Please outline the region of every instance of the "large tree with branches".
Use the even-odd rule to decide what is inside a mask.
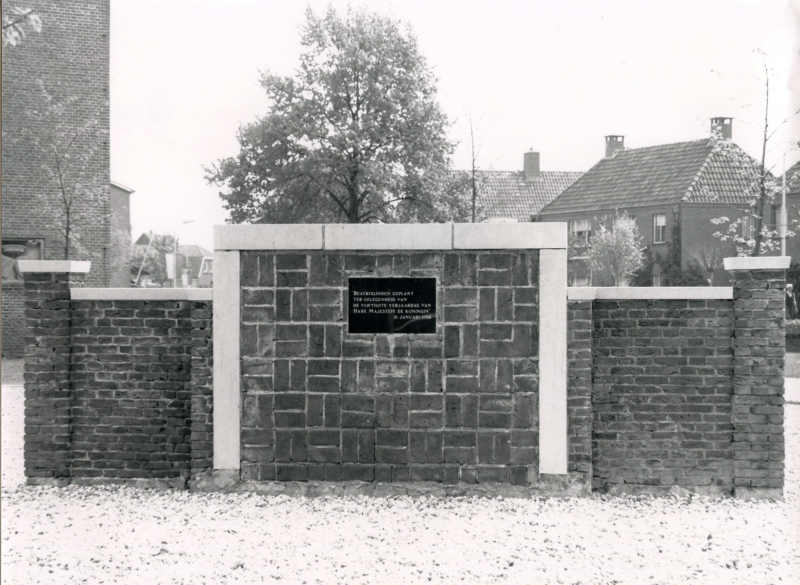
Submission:
[[[419,51],[414,33],[394,20],[363,10],[349,10],[343,18],[331,7],[321,18],[308,8],[301,41],[304,48],[295,77],[290,78],[264,73],[260,81],[269,98],[270,110],[263,118],[239,129],[240,154],[234,158],[224,159],[205,171],[208,182],[227,188],[221,195],[234,223],[266,223],[403,221],[410,216],[435,221],[448,218],[435,210],[443,203],[436,200],[448,178],[447,165],[454,146],[445,135],[450,124],[438,104],[434,76]]]

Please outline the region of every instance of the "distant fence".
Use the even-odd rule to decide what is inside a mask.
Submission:
[[[676,491],[780,498],[783,481],[784,258],[727,259],[735,283],[729,288],[566,288],[565,227],[521,226],[387,226],[230,226],[217,233],[214,292],[200,289],[81,289],[81,263],[23,262],[28,340],[25,352],[26,431],[25,472],[31,484],[128,483],[133,485],[239,489],[273,485],[346,485],[439,486],[444,493],[503,484],[520,493],[664,493]],[[408,300],[404,309],[424,313],[420,333],[350,331],[355,286],[382,287],[430,286],[433,297],[409,290],[392,293]],[[406,327],[409,321],[393,311],[390,327]]]

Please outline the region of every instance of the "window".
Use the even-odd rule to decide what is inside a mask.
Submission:
[[[666,219],[666,214],[653,214],[653,243],[665,243]]]
[[[776,231],[780,234],[781,233],[782,213],[782,207],[779,203],[772,206],[771,221],[770,229]]]
[[[569,287],[585,287],[590,286],[590,281],[588,276],[581,276],[571,275],[569,281]]]
[[[589,242],[591,235],[591,221],[587,219],[582,219],[580,220],[569,220],[569,235],[582,240],[587,243]]]
[[[613,229],[616,229],[620,227],[635,227],[636,225],[635,216],[619,216],[614,218],[613,225]]]
[[[742,237],[749,240],[755,237],[755,220],[752,216],[748,216],[744,217],[742,223]]]

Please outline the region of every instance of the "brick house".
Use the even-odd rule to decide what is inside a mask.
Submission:
[[[540,153],[531,151],[524,154],[523,171],[491,171],[481,170],[476,172],[480,202],[489,221],[506,220],[510,221],[527,222],[547,204],[555,198],[577,179],[581,176],[581,172],[540,171]],[[456,171],[465,175],[470,174],[466,171]]]
[[[587,242],[603,218],[625,213],[634,220],[648,250],[647,272],[640,277],[640,285],[667,286],[673,284],[668,278],[669,262],[679,263],[682,271],[689,270],[697,256],[702,254],[720,261],[713,273],[713,284],[717,286],[728,284],[729,278],[722,266],[722,258],[736,255],[733,242],[721,242],[712,235],[724,227],[712,224],[711,220],[723,216],[738,217],[750,198],[751,184],[738,172],[732,158],[716,150],[714,138],[631,149],[624,148],[624,136],[612,135],[605,137],[606,156],[540,211],[535,221],[568,222],[571,236]],[[587,286],[591,279],[586,263],[579,257],[570,265],[570,285]],[[732,139],[732,120],[728,118],[713,118],[712,129],[721,128],[723,138]],[[787,255],[800,256],[800,239],[788,239]],[[768,221],[775,224],[780,216],[779,204],[767,210]],[[793,201],[786,200],[789,207],[800,202],[800,192]],[[738,146],[731,146],[746,157]],[[706,274],[698,282],[705,280]]]
[[[111,235],[114,199],[111,195],[109,135],[109,0],[32,0],[24,4],[41,16],[42,32],[28,34],[19,45],[4,49],[2,59],[2,163],[2,242],[4,258],[2,304],[3,356],[19,356],[22,352],[22,299],[21,280],[15,277],[11,258],[63,259],[65,239],[55,223],[64,214],[57,188],[42,168],[46,163],[42,153],[47,142],[46,123],[31,114],[46,111],[45,101],[40,84],[55,101],[66,105],[59,127],[69,134],[76,134],[92,119],[96,120],[91,144],[96,151],[85,166],[83,175],[95,194],[93,201],[82,210],[85,219],[80,223],[81,241],[87,252],[84,256],[76,253],[72,259],[93,261],[87,285],[104,287],[117,282],[112,254]],[[129,207],[123,206],[118,215],[122,223],[129,223]],[[3,0],[3,10],[16,5]]]

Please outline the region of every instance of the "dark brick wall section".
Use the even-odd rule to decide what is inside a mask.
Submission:
[[[592,301],[576,301],[568,303],[568,376],[567,381],[568,389],[568,443],[569,449],[568,472],[586,474],[587,480],[591,478],[592,466]]]
[[[682,486],[694,489],[710,486],[724,491],[732,486],[733,462],[731,412],[731,378],[733,371],[733,311],[731,300],[629,300],[625,301],[595,301],[593,305],[593,416],[593,489],[613,489],[628,486]]]
[[[242,353],[243,359],[242,478],[246,480],[356,480],[372,481],[501,482],[525,485],[537,473],[538,456],[538,253],[497,252],[465,253],[242,253]],[[348,277],[437,277],[437,334],[423,335],[349,335],[346,329]]]
[[[784,459],[785,455],[784,432],[784,300],[785,270],[765,271],[734,271],[734,305],[736,313],[736,332],[734,340],[733,417],[734,489],[745,494],[752,491],[781,491],[784,483]]]
[[[3,281],[0,293],[2,297],[2,315],[0,321],[0,325],[2,333],[2,358],[20,358],[24,356],[25,338],[25,300],[23,283],[18,281]]]
[[[81,285],[84,274],[49,274],[24,274],[26,325],[24,383],[25,392],[24,455],[25,473],[30,483],[67,483],[70,475],[70,444],[72,428],[70,410],[70,287]]]
[[[191,368],[192,401],[191,406],[191,467],[193,472],[208,469],[213,466],[213,360],[213,351],[212,302],[196,302],[191,310],[192,327]]]
[[[192,301],[74,301],[72,320],[72,474],[73,478],[153,479],[189,476],[191,453],[190,430],[191,419]]]

